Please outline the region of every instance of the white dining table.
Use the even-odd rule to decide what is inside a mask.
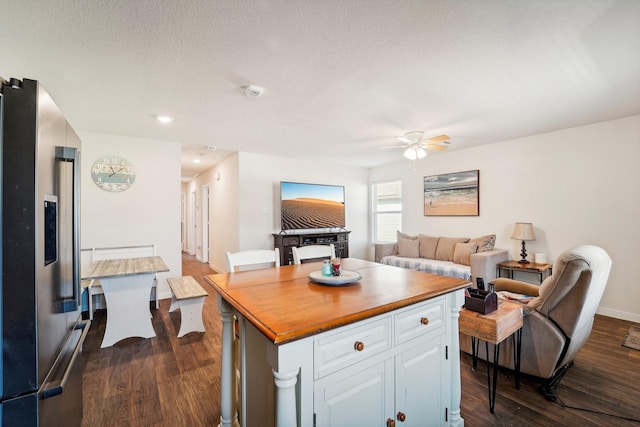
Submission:
[[[160,256],[143,257],[94,261],[84,273],[83,279],[98,279],[103,289],[107,307],[107,322],[101,348],[109,347],[126,338],[135,337],[150,338],[156,336],[152,323],[149,302],[151,291],[156,273],[170,271]]]

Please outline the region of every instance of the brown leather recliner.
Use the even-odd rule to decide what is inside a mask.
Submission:
[[[591,332],[595,314],[604,291],[612,264],[611,259],[603,249],[596,246],[582,245],[562,253],[555,261],[552,273],[540,286],[505,278],[498,278],[493,281],[496,291],[506,291],[536,296],[527,305],[523,304],[524,314],[524,323],[522,331],[521,362],[521,372],[545,379],[542,389],[543,393],[555,387],[574,360],[577,353],[587,340]],[[513,340],[508,339],[501,343],[499,365],[510,369],[514,369]],[[461,348],[466,352],[471,353],[470,337],[460,333]],[[480,357],[487,358],[482,345]]]

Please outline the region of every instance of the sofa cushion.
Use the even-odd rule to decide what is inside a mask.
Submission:
[[[398,238],[397,249],[398,247],[398,256],[402,257],[411,258],[415,258],[419,257],[419,243],[420,243],[418,239],[412,239]]]
[[[477,252],[482,252],[489,251],[494,249],[496,238],[496,234],[489,234],[491,235],[486,235],[469,240],[469,243],[476,243],[478,247],[477,248]]]
[[[470,265],[470,255],[477,252],[478,247],[477,243],[468,242],[470,243],[457,243],[455,246],[453,261],[455,263],[465,265]]]
[[[397,238],[398,240],[402,238],[402,239],[417,240],[418,238],[418,236],[413,236],[397,231]],[[393,255],[397,255],[398,253],[398,245],[397,243],[395,249],[394,247]]]
[[[421,258],[432,259],[436,259],[436,250],[439,239],[439,237],[433,237],[420,234],[418,237],[419,243],[419,255]]]
[[[429,273],[458,278],[465,280],[471,280],[471,267],[446,261],[440,261],[431,259],[415,258],[406,258],[393,255],[383,257],[380,261],[382,264],[405,268]]]
[[[445,261],[453,261],[455,248],[456,243],[467,243],[469,240],[469,238],[440,237],[439,241],[437,246],[435,259]]]

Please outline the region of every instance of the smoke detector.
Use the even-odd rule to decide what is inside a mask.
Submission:
[[[264,88],[257,86],[253,85],[249,85],[245,87],[244,88],[244,94],[249,97],[257,97],[261,96],[264,91]]]

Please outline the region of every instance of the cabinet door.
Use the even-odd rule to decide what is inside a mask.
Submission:
[[[423,426],[437,426],[445,424],[445,417],[442,394],[442,382],[445,375],[444,350],[443,338],[440,336],[410,348],[397,355],[395,360],[396,388],[396,427]],[[404,414],[404,421],[397,415]]]
[[[316,382],[314,394],[314,404],[316,420],[315,425],[325,427],[360,427],[386,426],[386,419],[394,415],[393,376],[393,359],[387,359],[368,368],[359,370],[355,369],[345,369]]]

